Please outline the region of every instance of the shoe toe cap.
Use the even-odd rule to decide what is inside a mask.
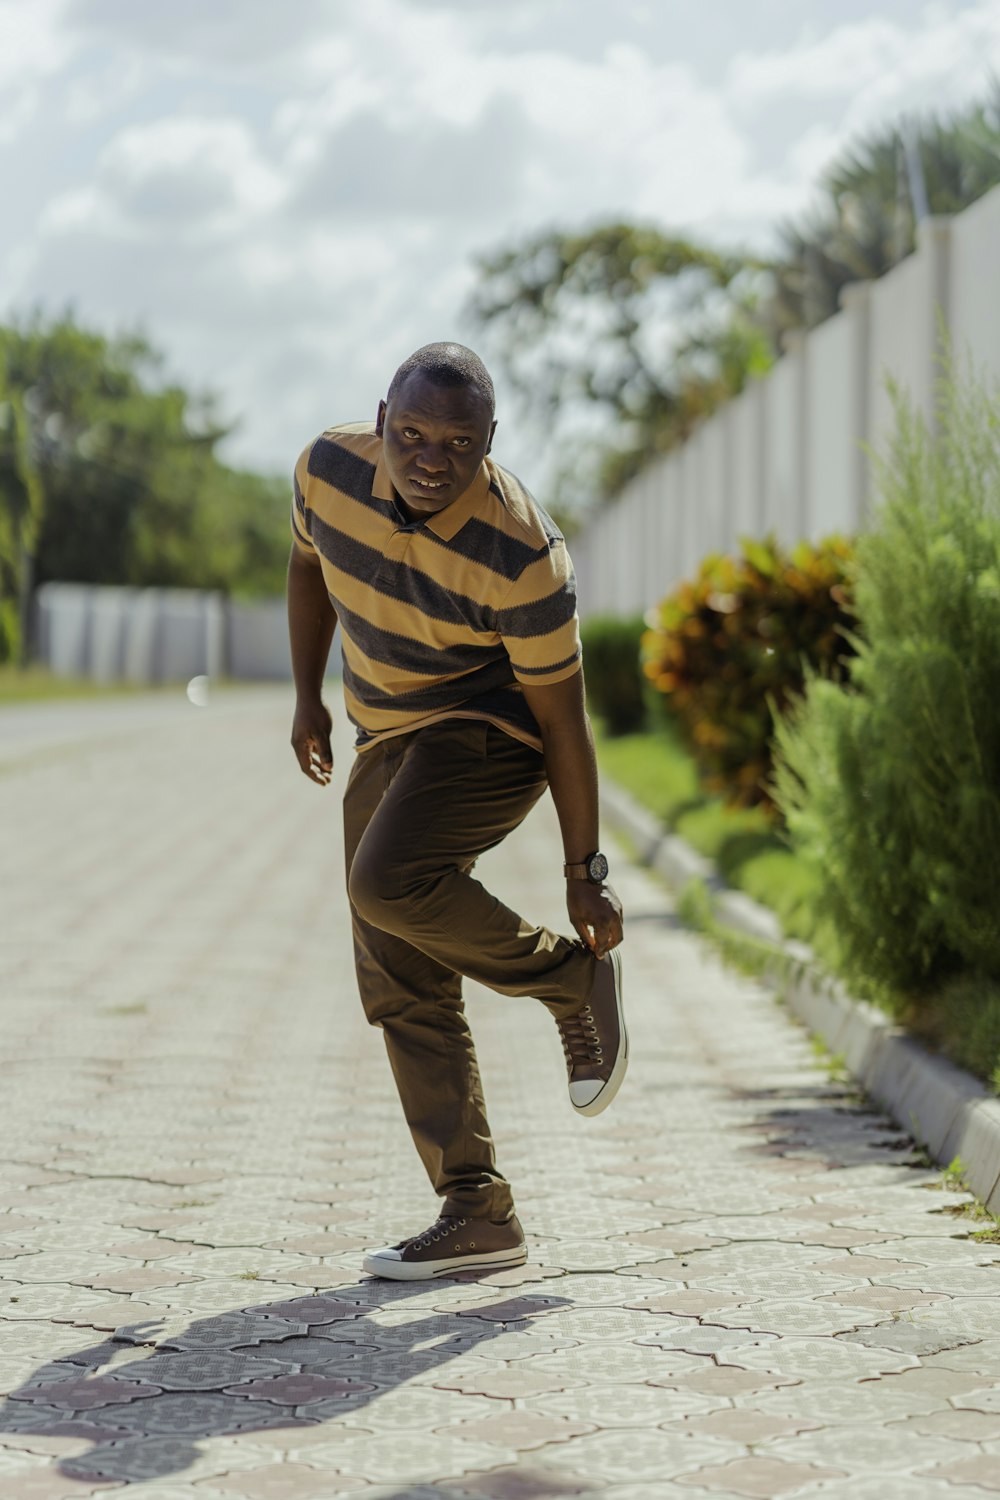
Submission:
[[[586,1107],[595,1101],[605,1086],[604,1081],[599,1079],[573,1081],[569,1086],[569,1093],[572,1104],[578,1108]]]

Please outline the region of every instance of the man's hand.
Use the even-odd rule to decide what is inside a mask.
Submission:
[[[304,774],[317,784],[323,786],[327,785],[331,778],[333,759],[330,740],[332,724],[331,715],[320,699],[305,702],[297,701],[291,737],[291,743],[300,767]]]
[[[621,943],[623,936],[622,905],[616,893],[609,885],[597,886],[584,880],[567,880],[567,909],[574,928],[582,940],[597,958],[601,958]]]

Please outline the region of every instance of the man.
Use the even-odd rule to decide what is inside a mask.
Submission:
[[[395,374],[373,424],[330,428],[305,450],[296,465],[287,602],[297,701],[291,739],[301,770],[317,785],[329,784],[331,717],[320,691],[336,622],[342,627],[345,707],[357,731],[357,752],[344,797],[345,844],[358,982],[367,1019],[382,1030],[406,1120],[442,1207],[434,1226],[364,1258],[367,1272],[398,1279],[422,1279],[464,1268],[520,1265],[527,1257],[509,1186],[497,1169],[461,987],[463,974],[508,995],[532,995],[548,1007],[562,1033],[572,1106],[587,1116],[604,1110],[620,1087],[627,1059],[619,954],[623,916],[598,845],[597,773],[584,695],[573,575],[562,537],[518,480],[488,458],[496,426],[492,380],[476,354],[460,345],[445,342],[420,348]],[[490,895],[470,874],[474,861],[517,826],[549,785],[563,836],[568,911],[578,942],[531,924]]]

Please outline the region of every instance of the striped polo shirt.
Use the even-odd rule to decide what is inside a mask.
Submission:
[[[361,751],[384,738],[453,717],[485,719],[535,748],[542,748],[539,732],[519,684],[555,684],[577,673],[581,661],[574,574],[561,533],[516,477],[486,458],[471,486],[444,509],[420,521],[409,520],[396,497],[372,423],[330,427],[303,452],[296,466],[291,521],[296,545],[319,556],[329,596],[342,630],[344,700]]]

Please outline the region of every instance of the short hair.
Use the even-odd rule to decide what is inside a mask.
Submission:
[[[492,379],[483,362],[475,352],[463,345],[452,342],[436,342],[421,347],[408,357],[395,372],[389,386],[386,399],[387,404],[391,403],[403,383],[412,373],[420,372],[434,383],[445,386],[466,386],[477,390],[488,406],[492,417],[495,412],[495,393]]]

